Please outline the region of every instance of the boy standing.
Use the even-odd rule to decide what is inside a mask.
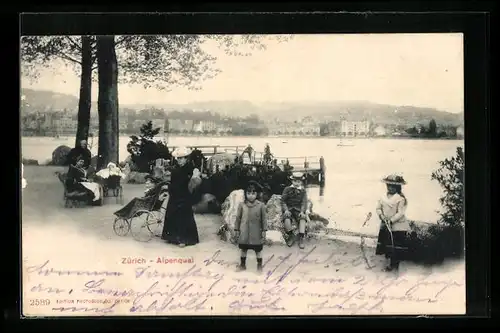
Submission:
[[[289,247],[293,246],[294,242],[294,238],[292,222],[294,223],[298,223],[299,231],[299,248],[304,250],[304,240],[307,218],[308,214],[307,207],[308,202],[306,190],[303,185],[303,181],[304,175],[300,172],[294,172],[291,177],[292,185],[285,188],[281,197],[281,203],[283,214],[285,229],[286,233],[285,238],[286,242]]]

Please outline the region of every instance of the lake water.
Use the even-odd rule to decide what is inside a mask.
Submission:
[[[353,146],[338,146],[340,139],[332,138],[288,138],[256,137],[171,137],[168,144],[177,146],[190,145],[238,145],[245,146],[250,144],[258,151],[263,151],[265,144],[269,143],[273,154],[279,157],[324,156],[326,171],[326,184],[321,196],[319,187],[309,188],[308,193],[314,205],[314,211],[333,221],[332,226],[345,230],[359,231],[369,211],[374,214],[371,220],[363,230],[364,233],[374,234],[378,232],[379,223],[375,213],[377,199],[385,193],[385,185],[380,181],[383,176],[395,172],[402,173],[408,184],[403,189],[409,203],[407,215],[410,219],[434,222],[438,220],[440,206],[439,199],[442,194],[441,186],[435,181],[431,180],[431,173],[439,167],[438,162],[454,155],[457,147],[464,147],[464,141],[458,140],[355,139],[348,142]],[[37,159],[42,162],[50,158],[53,150],[60,145],[74,146],[74,138],[62,138],[58,139],[33,137],[24,137],[21,142],[23,158]],[[124,160],[128,154],[126,148],[129,138],[125,136],[120,138],[120,160]],[[95,144],[92,150],[95,155],[98,149]],[[97,144],[97,137],[93,140]]]

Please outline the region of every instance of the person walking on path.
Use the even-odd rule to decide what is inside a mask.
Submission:
[[[188,163],[188,159],[191,152],[186,148],[177,148],[171,155],[176,158],[178,166],[171,172],[171,182],[169,186],[169,199],[165,215],[162,235],[162,239],[172,244],[175,244],[181,247],[194,245],[199,243],[199,237],[196,223],[192,207],[193,203],[193,198],[189,185],[193,176],[193,167],[191,163]]]

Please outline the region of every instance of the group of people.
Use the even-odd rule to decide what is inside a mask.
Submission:
[[[402,191],[402,185],[407,184],[402,176],[390,175],[382,180],[386,184],[387,192],[377,203],[376,212],[381,222],[376,251],[376,255],[385,255],[389,262],[383,270],[388,271],[398,270],[400,261],[408,251],[407,232],[410,227],[405,215],[407,204],[406,198]],[[245,190],[244,201],[238,208],[237,217],[234,231],[237,238],[241,252],[240,259],[239,271],[245,270],[248,249],[255,251],[258,271],[262,271],[262,251],[267,229],[265,205],[257,199],[259,186],[251,181]],[[285,229],[285,241],[289,247],[293,246],[295,239],[294,227],[298,228],[299,248],[304,249],[304,239],[309,213],[307,195],[303,183],[303,173],[297,172],[292,174],[292,185],[285,188],[281,198],[281,203],[283,214],[283,221]]]
[[[172,155],[176,160],[176,166],[171,172],[171,180],[168,187],[169,199],[164,219],[162,239],[169,243],[182,247],[199,244],[199,236],[193,210],[193,184],[201,181],[199,172],[190,161],[189,157],[192,151],[186,148],[180,147],[173,151]],[[402,185],[407,184],[401,176],[391,175],[383,179],[388,191],[377,203],[376,212],[381,222],[376,251],[376,255],[385,255],[388,261],[385,271],[397,270],[404,253],[408,248],[406,244],[406,234],[409,228],[405,215],[407,200],[402,191]],[[266,236],[267,226],[265,204],[262,199],[262,186],[257,182],[250,180],[244,190],[244,201],[238,206],[234,233],[240,248],[240,264],[237,270],[245,270],[248,249],[256,253],[258,271],[262,269],[262,252]],[[309,216],[307,192],[304,186],[304,174],[295,171],[291,177],[292,184],[284,189],[281,198],[281,206],[285,233],[284,238],[289,247],[293,246],[297,240],[294,229],[298,229],[298,245],[301,250],[305,248],[304,242]],[[66,180],[67,191],[86,191],[94,202],[99,199],[99,185],[88,180],[87,173],[91,160],[91,154],[86,145],[86,141],[82,140],[79,147],[74,148],[68,156],[70,166]],[[105,170],[111,172],[113,164]]]
[[[91,181],[89,175],[89,169],[91,162],[91,153],[87,146],[86,140],[82,140],[78,143],[81,144],[72,149],[67,156],[67,163],[69,166],[65,181],[65,187],[67,192],[67,196],[71,197],[82,196],[90,202],[97,202],[100,198],[100,190],[99,185]]]
[[[190,185],[197,176],[194,167],[189,161],[190,150],[183,148],[178,148],[172,154],[177,161],[177,167],[171,172],[171,182],[169,188],[169,199],[164,220],[162,239],[170,243],[183,247],[199,243],[199,237],[192,207],[192,186]],[[387,191],[377,204],[376,211],[381,222],[376,251],[376,255],[385,255],[388,260],[388,264],[384,269],[388,271],[397,270],[404,253],[408,248],[406,242],[406,233],[409,229],[409,224],[406,219],[405,215],[407,200],[402,191],[402,185],[407,184],[402,176],[390,175],[382,180],[386,185]],[[267,224],[265,203],[261,200],[262,192],[262,186],[254,181],[250,180],[244,190],[244,201],[238,206],[234,232],[240,251],[240,263],[237,270],[245,270],[248,250],[255,251],[258,271],[262,270],[262,253],[267,231]],[[304,242],[309,216],[307,192],[304,186],[304,174],[295,171],[291,177],[292,184],[284,189],[281,198],[281,204],[285,233],[284,237],[287,245],[291,248],[297,240],[294,229],[298,229],[298,245],[301,250],[305,248]]]
[[[105,179],[112,175],[116,175],[120,177],[124,176],[120,169],[116,165],[115,163],[110,162],[105,169],[103,169],[96,173],[91,167],[91,151],[88,149],[86,140],[81,140],[78,147],[72,148],[67,157],[67,163],[69,166],[65,181],[65,185],[68,196],[78,195],[82,195],[90,202],[88,203],[96,204],[100,201],[102,194],[101,192],[102,184],[96,182],[91,179],[95,176]]]

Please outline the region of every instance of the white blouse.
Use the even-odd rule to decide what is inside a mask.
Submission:
[[[378,216],[382,214],[391,222],[393,231],[404,231],[409,230],[409,224],[406,218],[405,214],[407,206],[407,200],[400,195],[396,193],[397,194],[391,195],[384,195],[378,202],[376,210]]]

